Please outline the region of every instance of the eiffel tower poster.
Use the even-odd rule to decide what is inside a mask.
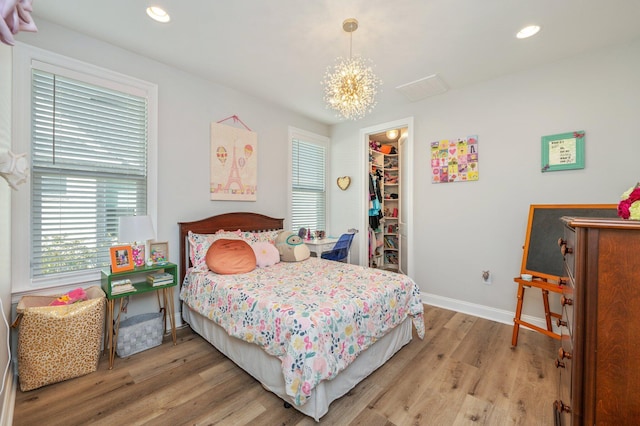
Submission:
[[[257,134],[251,131],[218,123],[211,123],[210,182],[210,200],[256,201],[257,197]]]

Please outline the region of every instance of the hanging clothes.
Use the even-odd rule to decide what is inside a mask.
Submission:
[[[376,249],[377,248],[375,231],[371,228],[369,228],[369,258],[373,257]]]
[[[372,229],[378,229],[380,226],[380,221],[383,216],[381,210],[382,197],[380,189],[380,182],[382,178],[382,174],[380,170],[378,170],[374,173],[370,173],[369,178],[369,196],[370,200],[369,211],[369,224]]]

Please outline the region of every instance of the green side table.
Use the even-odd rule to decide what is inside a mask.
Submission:
[[[176,333],[173,296],[174,288],[177,284],[178,276],[177,265],[172,262],[159,265],[137,267],[128,271],[114,273],[108,268],[102,269],[101,280],[101,285],[106,295],[107,305],[104,349],[105,353],[109,350],[109,369],[113,368],[116,350],[116,344],[118,336],[121,314],[125,297],[150,292],[156,292],[159,307],[163,314],[163,323],[166,329],[167,316],[170,323],[173,344],[176,345]],[[173,275],[173,280],[165,284],[153,285],[147,281],[147,275],[163,272]],[[129,280],[134,289],[124,292],[113,292],[113,284],[125,280]],[[117,299],[119,303],[118,313],[115,317],[115,303]],[[160,294],[162,294],[162,303],[160,299]]]

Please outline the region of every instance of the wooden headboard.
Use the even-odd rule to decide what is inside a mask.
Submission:
[[[247,212],[236,212],[234,213],[227,213],[191,222],[179,222],[180,266],[180,280],[179,284],[182,285],[187,269],[192,266],[190,260],[187,237],[189,231],[200,234],[212,234],[220,230],[233,231],[239,230],[244,231],[266,231],[283,229],[283,219],[274,218],[260,214]]]

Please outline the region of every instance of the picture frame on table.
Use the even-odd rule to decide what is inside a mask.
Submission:
[[[111,268],[112,273],[124,272],[126,271],[133,270],[135,266],[132,249],[130,245],[121,245],[119,246],[114,246],[110,248]]]
[[[567,133],[552,135],[542,137],[542,172],[558,171],[574,169],[584,169],[585,165],[585,159],[584,144],[585,132],[581,130]]]
[[[149,245],[149,257],[151,260],[153,265],[162,265],[168,263],[169,259],[169,255],[168,242],[151,242]]]

